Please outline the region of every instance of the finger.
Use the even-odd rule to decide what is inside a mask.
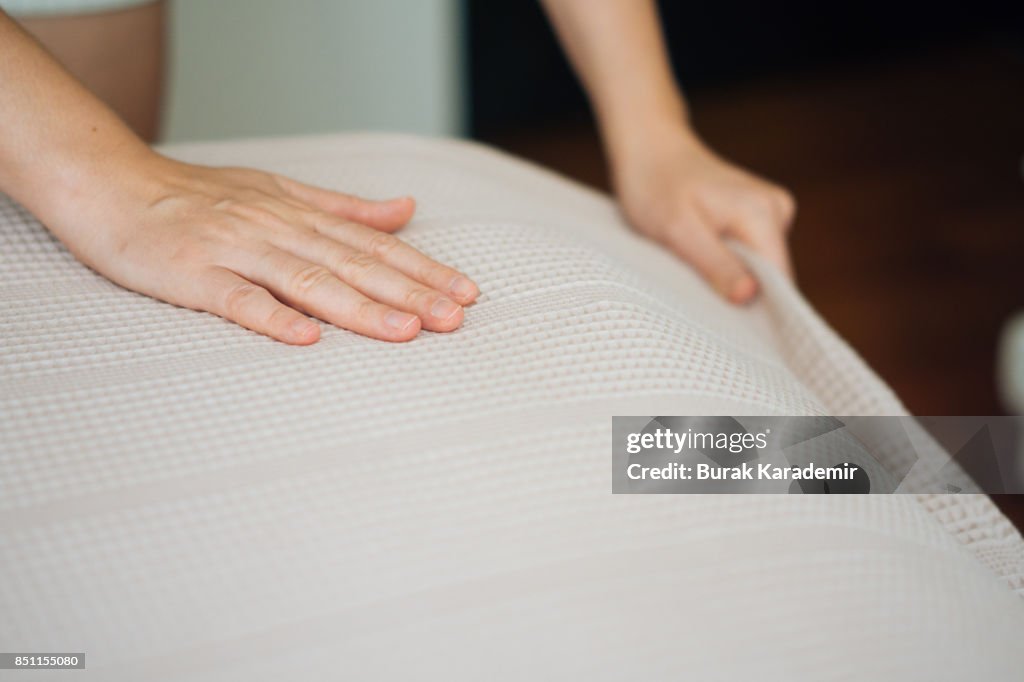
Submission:
[[[317,209],[351,221],[358,222],[378,230],[392,232],[405,225],[411,218],[415,210],[415,200],[408,196],[385,200],[370,200],[305,184],[282,176],[274,176],[278,183],[287,194]]]
[[[423,327],[429,330],[441,332],[452,331],[461,325],[464,315],[462,307],[433,288],[411,278],[370,255],[317,233],[310,231],[307,235],[289,240],[288,251],[305,260],[323,265],[341,280],[372,299],[416,315],[421,319]]]
[[[392,235],[355,223],[340,221],[329,216],[318,215],[312,218],[314,229],[325,236],[368,254],[414,279],[452,297],[454,301],[466,306],[479,296],[479,289],[475,283],[457,270],[439,263]]]
[[[719,235],[703,224],[697,223],[688,229],[678,229],[671,232],[670,246],[683,258],[692,264],[703,277],[726,298],[732,302],[739,304],[748,302],[757,292],[758,286],[756,281],[736,254],[728,248]]]
[[[749,246],[757,253],[775,266],[788,278],[793,279],[792,266],[783,226],[768,216],[754,214],[739,217],[727,231]]]
[[[308,345],[316,342],[320,336],[319,326],[297,311],[279,302],[265,289],[224,268],[212,268],[204,277],[202,283],[209,297],[204,307],[214,313],[249,329],[292,345]]]
[[[792,228],[797,212],[797,203],[792,193],[784,188],[776,188],[774,196],[774,205],[779,217],[781,225],[783,231],[788,233]]]
[[[239,262],[233,265],[241,275],[267,288],[283,301],[332,324],[372,338],[391,341],[407,341],[416,336],[420,328],[419,317],[372,300],[341,281],[325,267],[304,260],[284,251],[273,249],[258,258],[238,258]]]

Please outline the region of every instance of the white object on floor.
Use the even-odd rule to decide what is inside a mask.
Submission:
[[[1024,625],[1021,536],[984,496],[612,496],[609,417],[614,414],[902,414],[901,404],[786,282],[755,260],[766,294],[750,309],[729,307],[668,253],[628,231],[608,199],[534,167],[471,144],[400,137],[343,136],[179,147],[168,151],[195,162],[257,166],[371,198],[413,193],[420,209],[402,238],[473,276],[484,293],[455,334],[423,334],[410,344],[390,345],[325,326],[322,341],[309,349],[283,346],[210,315],[180,309],[123,290],[80,265],[22,210],[0,200],[0,638],[6,651],[86,651],[84,680],[471,679],[918,679],[1020,679]]]
[[[1024,313],[1019,313],[1008,321],[1003,330],[1000,342],[998,365],[998,379],[1003,401],[1007,409],[1014,414],[1024,415]]]

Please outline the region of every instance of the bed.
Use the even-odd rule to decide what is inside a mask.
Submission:
[[[6,673],[31,680],[522,679],[1019,679],[1024,660],[1024,548],[1020,536],[984,495],[612,495],[610,461],[611,415],[904,415],[898,399],[814,313],[794,288],[747,253],[765,286],[758,303],[743,309],[725,305],[686,266],[626,228],[609,199],[539,168],[470,143],[399,136],[345,135],[178,146],[165,151],[193,162],[255,166],[369,197],[414,194],[418,215],[401,236],[429,254],[472,275],[483,292],[459,331],[446,335],[424,332],[409,344],[385,344],[325,325],[322,341],[309,348],[287,347],[207,314],[181,309],[123,290],[76,262],[29,214],[0,196],[0,646],[4,651],[85,652],[85,671]]]

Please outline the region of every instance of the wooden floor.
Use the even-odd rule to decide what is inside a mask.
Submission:
[[[827,76],[808,76],[695,93],[691,98],[695,124],[710,143],[724,155],[792,188],[800,204],[792,245],[800,287],[819,312],[889,382],[913,413],[928,415],[1003,415],[995,384],[995,350],[1000,329],[1012,312],[1024,311],[1024,182],[1020,173],[1024,151],[1024,64],[989,47],[973,47],[885,64],[849,68]],[[511,131],[487,141],[597,187],[607,188],[606,171],[596,134],[590,125],[562,125],[540,130]]]
[[[995,386],[997,340],[1002,326],[1013,313],[1024,310],[1024,183],[1021,172],[1024,149],[1024,60],[988,46],[969,46],[887,61],[694,93],[691,100],[695,124],[712,146],[730,158],[790,187],[800,204],[792,245],[800,287],[820,313],[896,391],[913,413],[924,415],[993,415],[1006,413]],[[607,175],[596,134],[589,124],[564,125],[508,132],[487,141],[598,187],[607,188]],[[1024,505],[1009,497],[998,501],[1022,526]]]

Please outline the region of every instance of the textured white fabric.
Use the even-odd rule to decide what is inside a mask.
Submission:
[[[210,315],[180,309],[122,290],[78,264],[23,210],[0,200],[0,642],[6,651],[85,651],[88,669],[75,679],[117,680],[316,679],[812,679],[1020,679],[1024,606],[1007,585],[1021,590],[1021,538],[983,496],[651,496],[611,494],[611,414],[900,414],[902,406],[789,286],[755,261],[767,290],[757,304],[742,310],[722,303],[688,268],[625,228],[608,199],[543,171],[472,145],[400,137],[344,136],[180,147],[170,152],[197,162],[260,166],[318,184],[374,197],[413,193],[420,202],[416,219],[401,235],[426,252],[471,274],[484,292],[459,331],[390,346],[329,327],[313,348],[294,348],[270,341]]]

